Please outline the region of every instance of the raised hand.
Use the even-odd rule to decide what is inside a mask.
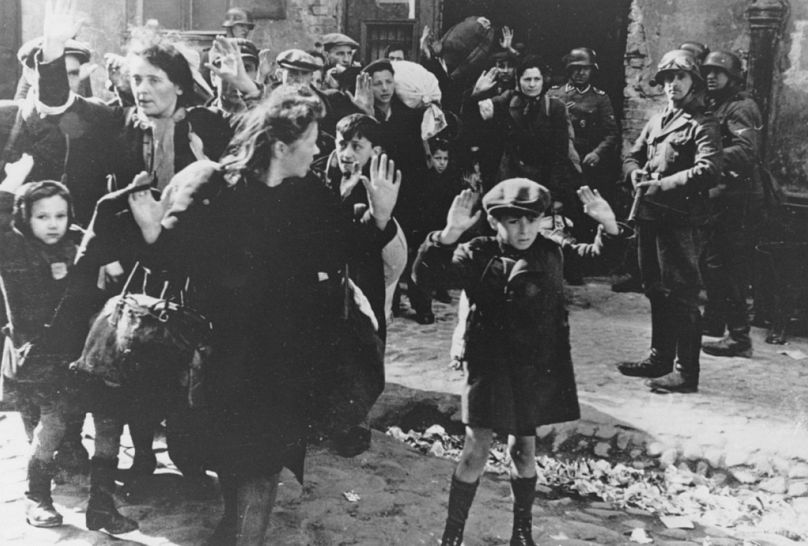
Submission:
[[[257,93],[259,90],[256,84],[250,78],[247,74],[241,55],[239,48],[235,41],[222,36],[217,36],[211,49],[210,58],[212,60],[204,65],[214,74],[226,82],[245,95],[251,95]],[[215,60],[220,60],[220,63],[214,63]]]
[[[10,193],[15,193],[25,182],[33,167],[34,161],[32,156],[24,152],[16,162],[6,164],[4,168],[5,172],[5,178],[0,185],[0,190]]]
[[[504,26],[501,30],[501,37],[499,41],[500,46],[504,49],[511,49],[514,35],[514,31],[507,26]]]
[[[475,84],[472,92],[472,96],[477,96],[493,88],[496,84],[499,71],[496,67],[493,67],[488,70],[481,73]]]
[[[608,203],[600,194],[597,190],[592,190],[587,186],[583,186],[576,191],[582,204],[585,213],[600,224],[602,224],[607,233],[614,235],[619,234],[619,228],[617,224],[614,212]]]
[[[427,57],[427,59],[431,58],[431,52],[430,48],[431,38],[431,31],[429,26],[425,25],[423,29],[419,44],[420,49],[423,54]]]
[[[454,244],[463,233],[475,225],[479,220],[482,211],[472,212],[477,202],[477,194],[468,189],[466,189],[456,196],[453,201],[447,214],[447,219],[446,226],[440,235],[440,242],[443,244]]]
[[[395,206],[400,188],[402,176],[401,171],[395,168],[395,162],[385,154],[376,155],[371,159],[370,172],[370,177],[361,177],[368,196],[369,210],[379,228],[383,230],[392,217],[393,210]]]
[[[128,203],[134,219],[140,229],[146,243],[151,244],[156,241],[161,231],[161,221],[165,212],[164,207],[164,202],[158,201],[153,196],[150,183],[152,176],[143,170],[133,180],[129,187],[130,191],[128,198]]]
[[[43,43],[42,54],[44,62],[50,62],[62,56],[67,40],[75,38],[83,25],[83,18],[77,13],[73,0],[46,0],[43,30]]]
[[[374,98],[372,89],[371,76],[366,73],[359,73],[356,78],[356,86],[355,93],[346,92],[352,103],[369,116],[374,116]]]

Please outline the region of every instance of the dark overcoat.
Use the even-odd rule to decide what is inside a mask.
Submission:
[[[466,425],[492,429],[498,432],[519,435],[534,435],[537,426],[578,419],[580,414],[570,350],[568,315],[564,301],[562,252],[558,244],[540,236],[528,250],[518,251],[497,241],[495,237],[479,237],[456,247],[437,244],[434,233],[423,243],[414,266],[415,280],[426,290],[443,285],[465,289],[471,305],[466,327],[467,382],[463,395],[463,420]]]

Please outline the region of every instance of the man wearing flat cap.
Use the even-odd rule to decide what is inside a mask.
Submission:
[[[323,36],[321,40],[327,57],[328,66],[335,66],[340,65],[346,68],[352,65],[354,52],[359,48],[359,44],[354,40],[346,35],[341,33],[331,33]]]
[[[276,62],[279,68],[279,73],[278,80],[284,85],[312,85],[313,73],[321,69],[321,67],[316,61],[314,57],[301,49],[290,49],[280,53],[276,58]]]

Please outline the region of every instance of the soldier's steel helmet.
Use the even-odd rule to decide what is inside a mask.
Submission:
[[[697,63],[702,63],[706,57],[710,52],[710,48],[704,44],[700,42],[692,41],[686,41],[679,45],[678,49],[689,51],[693,54],[696,59]]]
[[[689,50],[675,49],[664,54],[657,67],[657,71],[650,81],[651,85],[662,85],[665,73],[677,71],[684,71],[690,74],[694,81],[694,84],[704,85],[704,80],[700,71],[699,66],[693,54]]]
[[[241,24],[246,25],[249,29],[253,29],[255,26],[251,12],[245,8],[233,7],[226,12],[225,20],[222,25],[224,28],[229,28],[237,24]]]
[[[596,52],[592,49],[584,47],[572,49],[563,59],[565,65],[565,69],[569,70],[571,68],[577,66],[588,66],[598,70],[597,57]]]
[[[709,53],[702,65],[701,71],[705,74],[712,68],[718,68],[723,70],[732,78],[739,81],[743,79],[742,72],[742,64],[740,58],[732,52],[724,51],[715,51]]]

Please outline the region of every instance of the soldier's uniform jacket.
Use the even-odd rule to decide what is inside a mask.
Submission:
[[[573,85],[568,83],[564,85],[552,87],[548,94],[559,99],[565,103],[575,133],[574,142],[575,148],[581,158],[593,151],[598,154],[602,160],[616,149],[619,133],[611,101],[605,92],[589,84],[584,90],[579,90]]]
[[[653,116],[639,135],[623,163],[623,172],[627,178],[634,169],[644,169],[651,175],[655,175],[662,179],[667,178],[676,185],[673,189],[663,191],[656,187],[649,188],[640,203],[638,218],[643,220],[660,221],[682,225],[695,225],[703,223],[709,215],[707,196],[709,189],[717,183],[720,174],[721,160],[721,141],[718,125],[714,118],[699,109],[692,111],[667,107],[664,111]]]
[[[721,166],[720,195],[724,197],[746,194],[762,194],[760,170],[760,132],[763,125],[761,113],[756,103],[744,93],[738,92],[723,99],[710,102],[709,106],[720,127],[723,152]]]

